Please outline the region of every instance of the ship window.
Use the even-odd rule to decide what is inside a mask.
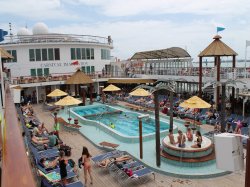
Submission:
[[[44,68],[44,76],[49,76],[49,68]]]
[[[95,49],[91,48],[91,59],[94,59],[94,50]]]
[[[87,59],[90,59],[90,48],[86,48],[86,53]]]
[[[17,62],[17,55],[16,50],[7,50],[8,53],[14,57],[11,59],[6,59],[5,62]]]
[[[82,48],[82,58],[80,59],[86,59],[86,49],[84,48]]]
[[[54,60],[54,53],[53,48],[49,48],[48,51],[48,60]]]
[[[60,60],[60,49],[59,48],[55,48],[54,51],[55,56],[55,60]]]
[[[37,76],[43,76],[43,72],[42,68],[38,68],[37,71]]]
[[[77,59],[81,59],[81,48],[76,48],[76,53]]]
[[[106,49],[101,49],[101,59],[104,60],[109,60],[110,58],[110,51]]]
[[[95,73],[95,66],[91,66],[91,73]]]
[[[42,49],[42,59],[43,61],[47,61],[48,59],[47,49]]]
[[[34,77],[36,76],[36,69],[30,69],[31,76]]]
[[[29,49],[29,55],[30,61],[35,61],[35,50],[33,49]]]
[[[87,68],[87,72],[85,73],[89,74],[90,72],[90,66],[85,67]]]
[[[76,60],[75,48],[71,48],[71,60]]]
[[[85,73],[86,73],[85,70],[86,72],[85,66],[82,66],[82,72]]]
[[[37,49],[34,51],[36,51],[35,55],[36,53],[36,61],[41,61],[41,49]]]

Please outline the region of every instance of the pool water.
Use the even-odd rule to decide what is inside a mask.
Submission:
[[[117,131],[122,134],[128,136],[138,136],[139,134],[139,122],[137,117],[142,114],[140,114],[135,112],[127,112],[103,105],[96,105],[94,106],[77,107],[72,110],[79,115],[89,120],[93,120],[103,124],[105,125],[113,130]],[[142,119],[142,127],[143,127],[142,131],[143,135],[151,134],[155,132],[155,122],[154,118],[149,117],[149,118]],[[166,130],[169,129],[169,124],[165,122],[161,121],[160,122],[160,131]],[[113,126],[109,124],[111,124],[112,122]]]

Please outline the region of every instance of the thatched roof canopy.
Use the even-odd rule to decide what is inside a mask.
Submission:
[[[2,60],[3,59],[11,59],[14,57],[7,52],[7,51],[2,48],[0,48],[0,52]]]
[[[65,84],[88,84],[93,83],[93,81],[89,76],[85,74],[79,69],[70,77],[70,78],[65,81]]]
[[[215,40],[197,56],[202,57],[206,57],[223,56],[234,56],[238,55],[237,53],[223,42],[219,39],[221,39],[221,36],[217,35],[213,38]]]

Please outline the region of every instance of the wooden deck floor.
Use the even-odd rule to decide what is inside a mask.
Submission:
[[[152,187],[169,187],[167,186],[177,187],[181,186],[182,187],[186,186],[197,187],[244,187],[244,172],[240,172],[238,173],[231,174],[224,176],[215,178],[207,179],[180,179],[156,173],[155,180],[151,176],[151,180],[145,184],[139,185],[129,185],[129,186]],[[96,147],[79,133],[73,131],[69,131],[61,127],[60,132],[60,138],[68,145],[72,146],[72,159],[77,160],[81,156],[82,146],[86,146],[89,150],[92,155],[95,155],[104,152]],[[93,185],[89,185],[87,186],[100,187],[105,187],[103,186],[112,187],[118,187],[120,186],[116,179],[109,175],[107,171],[103,170],[103,168],[98,168],[93,165],[93,175],[94,181]],[[37,117],[43,122],[44,122],[49,131],[53,129],[53,124],[54,120],[50,113],[43,111],[41,105],[34,105],[33,107],[35,111]],[[83,171],[80,171],[80,180],[84,182]]]

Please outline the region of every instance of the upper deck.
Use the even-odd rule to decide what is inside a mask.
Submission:
[[[89,44],[106,45],[110,47],[112,50],[113,46],[113,41],[109,35],[106,39],[106,37],[95,36],[89,35],[81,35],[67,34],[49,33],[49,34],[29,35],[24,35],[6,36],[5,42],[0,43],[0,45],[8,46],[15,45],[39,44],[52,44],[57,43],[66,44]]]

